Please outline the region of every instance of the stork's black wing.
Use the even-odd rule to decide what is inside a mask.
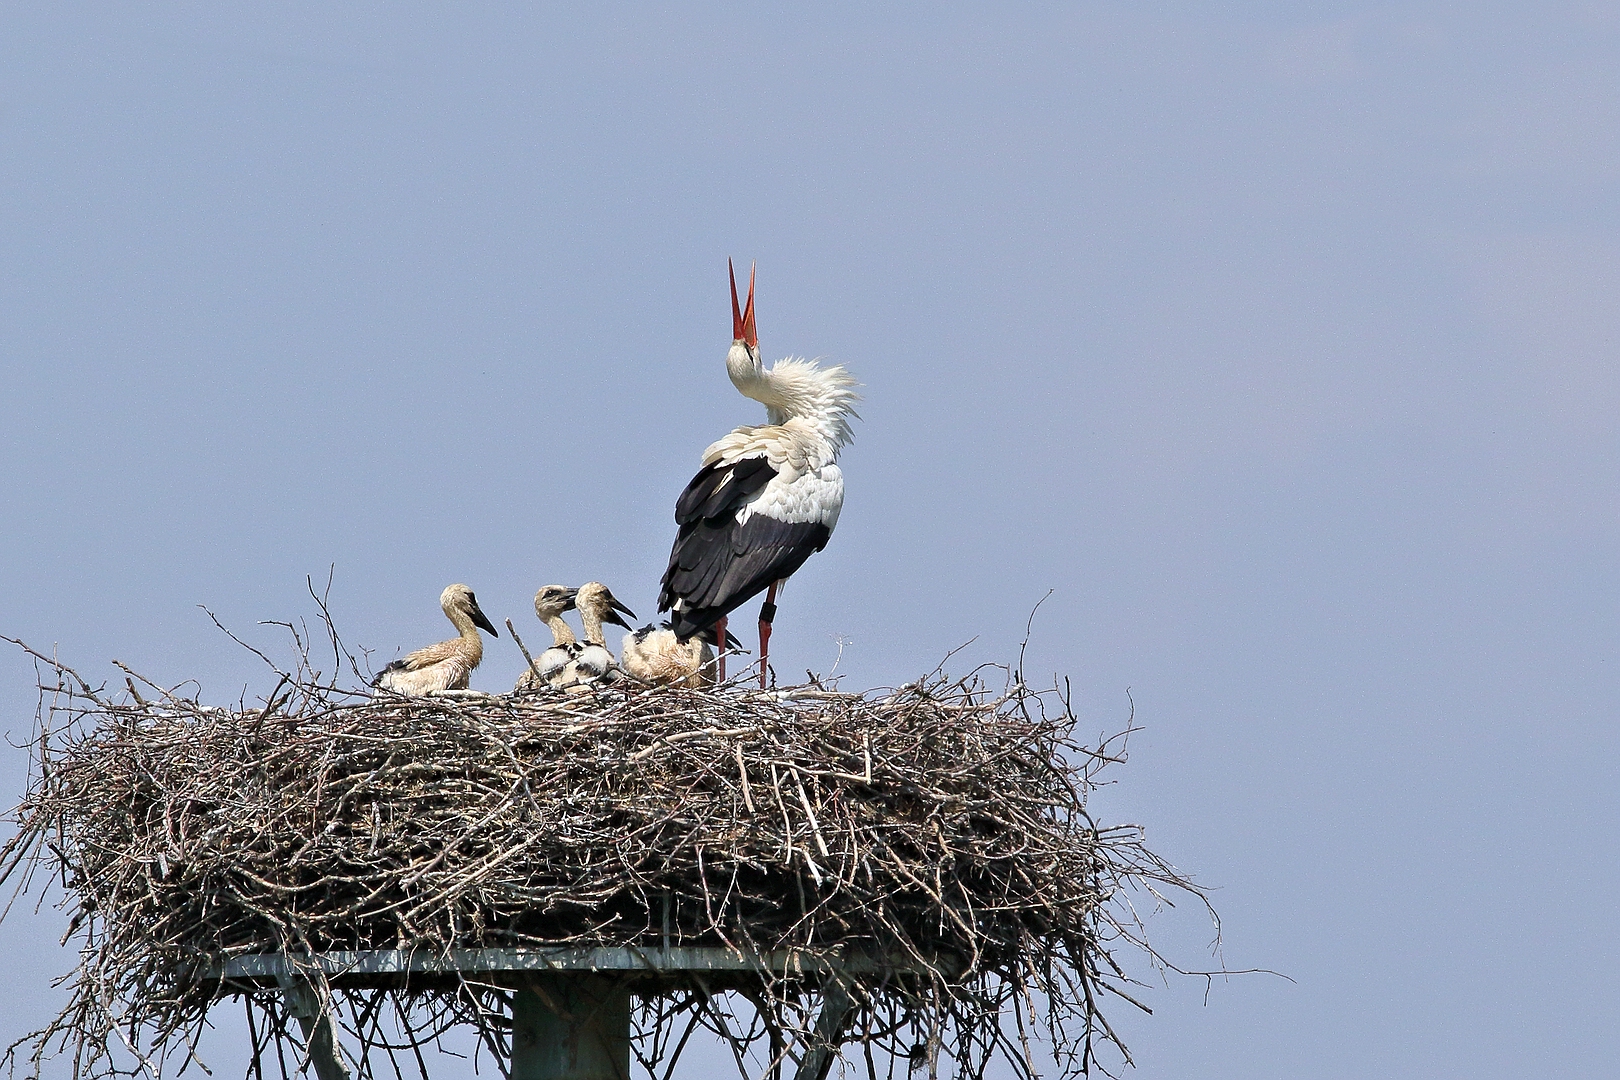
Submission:
[[[745,458],[728,465],[708,465],[693,478],[677,502],[676,519],[679,529],[664,578],[659,603],[660,612],[679,606],[673,617],[673,629],[681,641],[712,627],[718,620],[775,582],[793,574],[811,554],[824,548],[831,531],[824,523],[785,522],[754,512],[744,525],[736,521],[737,511],[758,496],[777,473],[763,456]]]

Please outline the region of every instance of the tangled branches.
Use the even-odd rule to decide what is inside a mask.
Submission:
[[[1118,946],[1146,947],[1124,890],[1193,887],[1144,846],[1139,828],[1096,826],[1084,805],[1112,749],[1079,745],[1065,694],[938,674],[888,693],[844,694],[814,683],[768,693],[634,687],[567,699],[550,690],[518,696],[363,697],[309,671],[306,660],[256,706],[220,709],[170,691],[94,688],[70,669],[47,661],[32,786],[14,813],[18,831],[0,853],[0,879],[45,868],[60,879],[80,954],[66,1011],[24,1046],[33,1062],[67,1051],[79,1076],[116,1073],[119,1046],[156,1077],[152,1051],[192,1045],[211,1007],[230,994],[246,998],[255,1054],[288,1038],[287,1007],[271,983],[223,976],[232,958],[399,950],[448,958],[454,950],[711,947],[749,960],[745,977],[640,979],[637,1054],[652,1077],[678,1057],[693,1026],[709,1027],[733,1041],[740,1071],[772,1072],[834,1036],[855,1041],[874,1077],[873,1048],[903,1058],[912,1046],[953,1057],[960,1075],[978,1077],[996,1056],[1032,1074],[1031,1038],[1043,1039],[1070,1073],[1095,1069],[1103,1043],[1124,1050],[1101,1010],[1106,996],[1130,997]],[[466,976],[354,990],[338,1013],[362,1048],[416,1052],[449,1025],[474,1023],[500,1065],[509,1053],[510,981]],[[811,1001],[842,1001],[839,1030],[817,1033]],[[384,1038],[378,1017],[392,1010],[403,1036]]]

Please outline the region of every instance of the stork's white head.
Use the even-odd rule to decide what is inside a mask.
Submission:
[[[727,358],[728,375],[740,393],[767,406],[767,422],[777,426],[797,417],[809,422],[834,451],[851,441],[850,418],[854,417],[853,403],[858,400],[855,381],[842,366],[823,368],[813,361],[789,358],[779,360],[769,369],[764,368],[760,358],[754,310],[754,271],[752,266],[746,303],[739,304],[734,270],[728,258],[731,281],[734,339]]]

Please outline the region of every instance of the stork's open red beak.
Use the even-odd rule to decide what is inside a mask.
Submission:
[[[754,292],[755,266],[751,265],[749,287],[745,306],[739,306],[734,269],[728,257],[728,272],[730,276],[731,295],[734,319],[734,341],[741,341],[751,349],[756,349],[758,344],[754,310]]]

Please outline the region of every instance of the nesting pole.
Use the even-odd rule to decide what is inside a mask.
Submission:
[[[570,974],[538,976],[514,995],[511,1044],[511,1080],[628,1080],[630,1073],[630,990],[611,979],[597,975]]]
[[[306,1054],[319,1080],[351,1080],[350,1073],[339,1055],[335,1024],[329,1008],[324,1004],[315,988],[308,981],[293,974],[289,968],[284,967],[276,975],[288,1015],[297,1020],[305,1037]]]

